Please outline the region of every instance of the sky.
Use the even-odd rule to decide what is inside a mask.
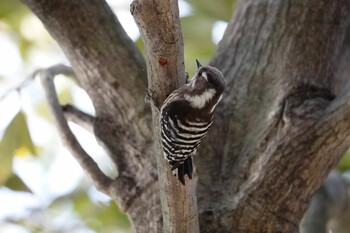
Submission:
[[[31,82],[18,93],[17,91],[7,92],[29,77],[35,69],[47,67],[59,63],[69,64],[63,53],[56,44],[51,42],[52,40],[38,19],[30,14],[22,23],[21,32],[28,39],[34,41],[41,41],[29,52],[27,61],[22,60],[16,41],[6,31],[6,25],[0,24],[0,77],[4,78],[0,86],[0,97],[7,93],[0,101],[0,139],[6,128],[16,113],[22,109],[26,114],[30,133],[34,144],[42,148],[44,156],[40,159],[25,155],[15,157],[13,167],[14,171],[26,184],[32,190],[34,194],[14,192],[6,188],[0,188],[0,233],[4,232],[11,233],[25,233],[30,232],[22,227],[11,224],[1,224],[5,218],[18,218],[28,215],[30,209],[44,209],[57,197],[69,193],[76,188],[85,177],[80,167],[66,149],[62,147],[56,130],[52,124],[38,115],[32,107],[38,104],[45,98],[38,79]],[[104,151],[97,143],[94,136],[84,130],[80,126],[70,123],[71,128],[84,148],[99,164],[102,169],[108,174],[116,174],[111,166]],[[56,77],[55,83],[59,92],[71,87],[73,104],[77,106],[82,110],[90,114],[94,113],[93,105],[86,93],[71,81],[62,77]],[[108,2],[114,10],[129,36],[135,41],[139,36],[139,31],[129,11],[130,0],[109,0]],[[212,35],[213,42],[218,44],[228,23],[218,20],[214,25]],[[106,202],[110,199],[90,186],[87,191],[91,199],[96,202]],[[192,8],[184,1],[179,1],[180,16],[186,16],[192,14]],[[64,219],[73,217],[69,216],[60,216]],[[92,232],[86,228],[84,232]]]

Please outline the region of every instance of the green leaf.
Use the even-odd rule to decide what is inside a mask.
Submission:
[[[63,105],[67,104],[72,103],[73,99],[72,101],[72,91],[71,87],[65,87],[65,88],[60,91],[59,90],[58,97],[59,101],[61,105]]]
[[[81,195],[74,195],[74,210],[80,214],[82,218],[86,225],[97,232],[104,232],[108,233],[111,232],[115,232],[115,229],[122,229],[126,231],[130,231],[130,224],[126,215],[120,211],[116,204],[112,200],[106,205],[102,203],[98,204],[94,204],[90,199],[86,193],[81,193]]]
[[[97,232],[104,233],[111,233],[116,232],[116,229],[121,230],[124,232],[131,232],[131,228],[130,223],[126,215],[120,211],[116,204],[112,201],[106,204],[102,203],[94,203],[87,194],[85,190],[78,189],[78,190],[63,196],[59,197],[53,201],[49,207],[52,211],[54,208],[55,210],[60,209],[68,203],[73,205],[73,211],[80,215],[81,220],[84,221],[85,225],[90,228]]]
[[[195,15],[181,18],[182,28],[184,34],[185,52],[185,66],[186,70],[189,74],[191,78],[192,77],[196,69],[195,59],[197,59],[204,65],[208,64],[214,53],[216,46],[212,41],[212,27],[215,21],[214,19]]]
[[[6,180],[10,178],[12,174],[12,161],[14,155],[23,155],[28,153],[28,152],[34,155],[36,154],[34,145],[31,139],[27,124],[25,115],[23,112],[19,112],[13,119],[6,129],[4,133],[3,137],[0,143],[0,184],[5,184]]]
[[[5,143],[3,139],[0,143],[0,185],[3,185],[12,175],[12,169],[13,153],[12,144],[6,143]]]
[[[40,100],[38,104],[36,104],[35,109],[36,113],[46,120],[51,123],[53,123],[50,111],[49,110],[46,100],[44,98]]]
[[[145,55],[145,49],[144,44],[141,37],[139,37],[135,42],[136,45],[140,52],[144,55]]]
[[[0,3],[0,20],[5,22],[9,24],[13,29],[14,27],[18,33],[19,31],[21,21],[24,16],[29,13],[29,10],[19,1],[21,0],[1,0]]]
[[[114,201],[110,201],[107,205],[100,206],[102,210],[100,215],[99,216],[99,220],[105,224],[109,226],[113,226],[115,224],[116,224],[118,228],[128,230],[131,232],[131,227],[128,219],[126,215],[120,211],[118,207],[115,203]],[[109,232],[113,232],[113,228],[111,227],[110,227],[111,231]],[[97,229],[101,231],[103,229]]]
[[[27,60],[28,56],[28,51],[29,51],[32,46],[33,48],[33,42],[26,39],[22,37],[19,37],[18,45],[21,55],[24,60]]]
[[[188,0],[189,4],[194,8],[195,14],[196,15],[203,15],[209,18],[210,17],[213,19],[218,20],[222,20],[229,21],[232,15],[232,13],[236,5],[237,1],[238,0],[219,0],[215,1],[211,0]]]
[[[13,190],[17,191],[21,191],[32,192],[28,187],[17,175],[13,175],[6,181],[5,186]]]
[[[336,170],[341,171],[339,172],[344,172],[350,169],[350,150],[348,150],[343,156],[339,162],[336,168]]]
[[[14,118],[8,127],[8,129],[13,131],[13,141],[15,142],[15,146],[14,148],[15,152],[19,155],[22,155],[23,152],[29,152],[34,155],[36,155],[35,147],[30,136],[25,114],[23,112],[19,112]],[[5,133],[6,135],[6,130]]]

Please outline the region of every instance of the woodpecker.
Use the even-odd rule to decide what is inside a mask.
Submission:
[[[171,93],[162,104],[160,116],[161,130],[161,137],[164,155],[176,176],[176,168],[178,179],[182,184],[185,184],[185,174],[191,179],[193,171],[192,158],[201,142],[206,135],[213,121],[214,112],[215,108],[222,98],[222,94],[225,87],[225,81],[223,75],[217,68],[209,66],[202,66],[196,58],[197,70],[193,78],[186,84]]]

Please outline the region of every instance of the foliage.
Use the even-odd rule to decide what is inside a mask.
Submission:
[[[346,154],[343,156],[338,165],[336,169],[341,172],[345,172],[350,170],[350,150],[348,150]]]
[[[2,139],[0,143],[0,185],[4,184],[8,179],[12,178],[12,166],[13,156],[17,154],[17,155],[21,156],[27,153],[31,153],[32,155],[36,154],[33,142],[31,140],[25,116],[23,112],[19,112],[14,118],[6,129]],[[15,189],[18,189],[20,186],[27,188],[21,184],[20,180],[21,179],[16,179],[11,182]],[[16,180],[18,181],[18,187],[15,186]]]

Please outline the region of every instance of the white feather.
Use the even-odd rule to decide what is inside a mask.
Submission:
[[[217,105],[221,100],[223,96],[224,95],[220,95],[220,96],[216,104],[215,103],[210,111],[212,113],[215,109],[215,108]]]
[[[211,126],[212,122],[211,122],[208,124],[207,122],[206,125],[200,125],[200,126],[199,128],[197,124],[197,127],[191,127],[185,126],[185,125],[180,122],[182,121],[177,120],[177,123],[178,125],[181,129],[186,130],[192,132],[202,131],[206,130]],[[197,136],[198,138],[198,135]]]
[[[202,93],[203,94],[195,95],[191,95],[185,94],[184,97],[187,101],[189,101],[192,107],[200,109],[204,107],[205,107],[206,103],[210,101],[214,96],[216,92],[216,90],[214,89],[207,89],[207,90]]]

